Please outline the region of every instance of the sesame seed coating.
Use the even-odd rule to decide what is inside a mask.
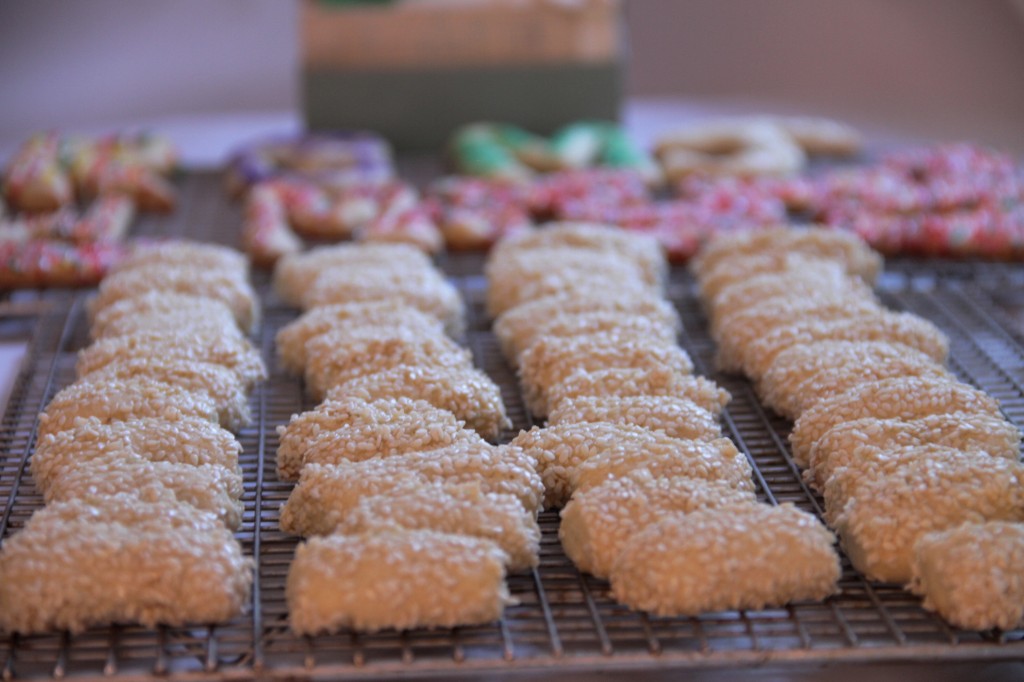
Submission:
[[[27,633],[64,629],[79,632],[91,625],[119,622],[140,623],[145,626],[219,623],[241,614],[249,598],[252,575],[252,560],[244,555],[231,533],[211,514],[174,502],[151,503],[120,496],[55,503],[35,513],[22,531],[6,540],[0,554],[0,630]]]
[[[424,401],[401,398],[385,398],[370,402],[355,398],[324,401],[313,410],[293,416],[287,425],[278,426],[279,444],[277,452],[277,472],[282,480],[296,480],[304,467],[311,463],[330,464],[393,456],[408,452],[433,450],[459,442],[476,443],[481,442],[480,436],[473,431],[464,428],[464,424],[448,411],[436,408]]]
[[[597,291],[576,291],[554,294],[535,299],[515,307],[498,316],[493,326],[494,333],[502,343],[505,355],[510,358],[528,345],[525,341],[515,349],[506,346],[507,341],[529,338],[534,330],[561,316],[600,313],[625,316],[640,316],[648,318],[675,331],[682,329],[678,312],[666,301],[649,290],[636,290],[630,289],[619,291],[603,287]]]
[[[71,430],[42,436],[30,460],[33,478],[47,503],[84,497],[122,493],[142,499],[174,499],[214,513],[229,527],[236,528],[241,520],[242,479],[237,460],[240,447],[231,435],[213,424],[192,418],[173,422],[150,418],[103,425],[97,418],[79,419]]]
[[[292,374],[301,374],[306,364],[306,344],[311,338],[342,329],[358,329],[403,328],[441,333],[444,327],[439,320],[400,301],[381,300],[361,303],[343,303],[314,308],[280,329],[276,336],[276,347],[282,366]]]
[[[603,462],[616,462],[616,471],[626,471],[631,466],[641,466],[648,461],[695,458],[700,451],[694,442],[673,438],[635,426],[606,423],[566,423],[522,432],[510,442],[537,461],[537,467],[545,486],[544,507],[561,507],[567,502],[574,488],[575,476],[588,461],[598,457]]]
[[[762,401],[778,413],[794,419],[821,400],[840,394],[859,385],[884,379],[917,376],[953,379],[947,370],[922,353],[905,346],[878,341],[820,341],[791,347],[777,355],[757,386]]]
[[[99,310],[91,320],[90,333],[93,339],[123,335],[149,329],[167,330],[187,320],[190,328],[217,329],[226,334],[238,329],[232,310],[222,301],[204,296],[155,290],[140,295],[122,299]]]
[[[985,520],[1024,521],[1024,467],[1006,460],[978,455],[967,465],[951,466],[940,460],[921,458],[906,463],[890,474],[860,482],[847,498],[835,525],[845,550],[856,568],[872,579],[888,582],[905,583],[911,581],[914,543],[926,533],[949,529],[964,523]]]
[[[94,373],[115,362],[133,358],[156,358],[204,362],[225,366],[237,374],[247,391],[267,377],[267,371],[259,352],[247,339],[206,332],[170,331],[141,331],[129,335],[101,339],[79,352],[76,370],[79,378]]]
[[[930,444],[950,447],[964,451],[983,451],[991,456],[1017,461],[1020,457],[1021,431],[1004,417],[987,414],[955,412],[928,415],[910,420],[865,418],[839,424],[828,431],[811,447],[806,478],[821,490],[836,468],[850,465],[854,460],[899,447]]]
[[[721,260],[711,269],[702,273],[698,283],[699,297],[714,301],[727,288],[744,281],[752,276],[767,274],[784,274],[802,270],[809,265],[813,267],[817,264],[830,262],[830,259],[798,253],[773,251],[739,255]]]
[[[583,422],[591,423],[598,422],[637,426],[652,431],[660,432],[672,438],[703,440],[711,440],[721,437],[721,428],[718,420],[713,414],[690,399],[673,396],[630,396],[624,397],[590,396],[561,401],[548,417],[548,425],[554,425]]]
[[[766,304],[770,301],[778,299],[791,300],[801,298],[840,296],[871,301],[877,300],[870,288],[860,280],[846,275],[839,265],[828,262],[813,262],[798,270],[786,273],[769,273],[752,276],[724,289],[716,299],[704,301],[709,309],[712,333],[716,334],[721,321],[728,316]]]
[[[605,481],[627,475],[636,470],[645,469],[656,478],[680,477],[712,481],[724,481],[736,490],[754,491],[751,465],[730,439],[721,438],[711,441],[678,441],[674,448],[640,449],[618,452],[602,453],[589,458],[569,473],[569,489],[574,492],[583,491],[601,484]]]
[[[553,294],[579,291],[595,285],[610,289],[626,289],[637,292],[656,291],[643,280],[643,274],[635,264],[616,254],[593,251],[582,251],[567,247],[553,247],[545,250],[516,253],[505,259],[490,258],[485,267],[488,283],[486,303],[488,313],[494,317],[527,302]]]
[[[840,569],[838,557],[833,548],[834,537],[817,519],[787,503],[777,507],[759,504],[743,504],[668,516],[638,532],[625,546],[613,565],[610,577],[613,597],[630,607],[660,615],[696,615],[703,612],[731,609],[759,609],[799,600],[820,600],[836,592]]]
[[[615,560],[626,543],[638,532],[669,514],[695,511],[700,509],[756,503],[753,492],[738,490],[727,482],[677,477],[657,478],[647,470],[639,469],[620,477],[607,480],[600,484],[575,493],[560,514],[559,536],[566,553],[579,570],[601,577],[607,577]]]
[[[1004,458],[994,458],[984,451],[970,451],[934,444],[900,446],[890,449],[862,452],[863,457],[854,457],[834,468],[821,490],[825,503],[825,517],[827,522],[834,523],[842,513],[848,501],[856,497],[861,485],[878,480],[889,480],[894,487],[904,484],[908,472],[921,473],[926,486],[935,483],[931,477],[933,470],[942,470],[940,476],[961,474],[968,484],[974,480],[973,470],[983,470],[997,476],[1004,474],[1014,476],[1024,472],[1018,461]]]
[[[197,393],[209,395],[216,405],[219,423],[225,428],[235,433],[252,422],[248,399],[240,379],[237,374],[225,366],[206,362],[153,356],[128,358],[114,361],[95,372],[80,377],[79,382],[99,382],[130,379],[134,377],[147,377]]]
[[[243,275],[189,265],[154,265],[133,269],[107,276],[100,285],[98,293],[92,304],[93,314],[98,316],[103,309],[120,301],[154,291],[181,293],[219,300],[229,307],[239,327],[247,331],[255,328],[259,320],[259,303],[254,291]]]
[[[521,327],[519,337],[501,337],[501,329],[496,323],[495,332],[502,344],[503,352],[512,364],[517,364],[519,355],[543,339],[566,339],[602,333],[611,333],[642,338],[659,345],[676,345],[676,330],[663,320],[640,314],[625,313],[620,311],[597,310],[583,313],[558,313],[531,327]]]
[[[854,318],[884,310],[880,304],[871,298],[840,290],[793,298],[779,297],[770,299],[757,306],[746,308],[721,316],[712,328],[712,335],[718,345],[716,360],[721,368],[728,371],[742,371],[738,355],[754,342],[778,328],[810,319],[826,322],[831,320]]]
[[[563,382],[573,373],[618,368],[660,369],[686,374],[692,372],[693,364],[687,353],[678,345],[661,343],[644,335],[621,331],[589,334],[575,337],[541,337],[520,356],[519,377],[524,390],[524,397],[528,407],[536,416],[545,416],[549,408],[547,396],[552,387]]]
[[[477,368],[464,366],[440,367],[401,365],[393,368],[365,375],[339,384],[327,392],[327,401],[348,397],[370,401],[390,397],[401,397],[425,401],[438,408],[449,411],[486,439],[497,440],[502,430],[511,428],[499,387],[487,375]]]
[[[667,261],[662,248],[655,238],[649,236],[623,232],[619,227],[590,223],[559,222],[544,224],[543,229],[521,233],[502,240],[493,248],[491,257],[500,260],[517,251],[531,251],[559,246],[566,246],[582,250],[591,250],[617,254],[633,262],[641,271],[645,280],[652,286],[662,283],[667,278]]]
[[[159,418],[142,418],[104,424],[96,417],[78,420],[72,428],[40,437],[29,461],[30,469],[37,487],[43,492],[48,488],[50,480],[88,456],[82,452],[99,452],[108,448],[118,451],[126,451],[150,461],[165,461],[195,466],[206,465],[220,467],[232,472],[239,472],[238,458],[242,447],[229,432],[207,420],[191,417],[169,422]]]
[[[363,498],[332,532],[350,535],[377,533],[390,529],[429,530],[488,539],[496,543],[507,555],[507,568],[512,571],[521,570],[537,565],[541,533],[534,514],[524,509],[518,498],[508,494],[487,493],[476,483],[457,485],[417,483],[398,487],[384,494]]]
[[[130,379],[97,382],[75,383],[58,392],[39,418],[39,437],[73,428],[81,418],[96,417],[101,423],[107,423],[145,417],[152,417],[173,421],[188,417],[195,417],[218,423],[216,404],[207,394],[199,394],[146,377],[135,377]]]
[[[175,240],[167,242],[138,247],[114,268],[113,272],[122,272],[135,269],[148,269],[154,266],[171,265],[184,265],[206,269],[223,271],[242,277],[247,276],[249,269],[248,258],[242,253],[232,248],[207,242],[200,242],[188,240]]]
[[[237,529],[241,523],[244,508],[240,498],[243,492],[241,474],[218,466],[181,464],[167,461],[151,461],[130,452],[108,449],[97,453],[77,453],[91,456],[51,479],[43,495],[46,505],[78,499],[90,499],[123,495],[149,503],[179,502],[215,515],[218,520],[231,530]]]
[[[750,343],[738,353],[743,372],[756,381],[762,379],[780,353],[796,345],[822,341],[882,341],[908,347],[917,350],[939,364],[945,363],[948,355],[948,339],[934,324],[914,314],[880,310],[874,313],[823,321],[813,318],[806,319],[788,326],[780,326]]]
[[[528,511],[535,512],[539,507],[543,493],[543,484],[535,469],[535,462],[516,447],[459,443],[448,448],[334,465],[310,464],[303,469],[299,481],[281,510],[280,527],[287,532],[302,535],[316,534],[336,527],[364,496],[388,492],[404,481],[447,483],[477,483],[487,492],[513,494]]]
[[[273,275],[273,288],[280,298],[291,305],[298,306],[319,275],[327,270],[340,269],[359,264],[374,264],[381,267],[392,267],[408,271],[415,271],[433,268],[428,256],[416,248],[409,245],[397,244],[339,244],[314,248],[304,252],[286,255],[277,262]]]
[[[912,590],[924,596],[923,607],[937,612],[946,620],[959,627],[972,630],[985,630],[993,628],[1012,629],[1024,621],[1024,576],[1019,569],[1024,563],[1024,524],[994,521],[985,523],[967,523],[948,530],[923,535],[915,545]]]
[[[311,339],[307,345],[307,360],[305,372],[306,389],[314,399],[321,400],[331,388],[360,377],[401,366],[460,367],[472,367],[471,353],[444,336],[392,331],[373,338],[351,340],[347,345],[337,345],[335,333],[328,333]]]
[[[716,416],[720,414],[731,397],[729,393],[710,380],[703,377],[690,375],[667,369],[615,368],[586,372],[577,372],[551,388],[546,396],[550,410],[556,410],[563,401],[583,397],[673,396],[689,399]]]
[[[901,377],[866,383],[824,400],[803,413],[796,422],[790,436],[793,458],[800,467],[808,466],[810,449],[824,433],[838,424],[866,417],[912,419],[933,414],[961,412],[1000,416],[998,403],[988,395],[970,386],[947,378],[918,376],[920,377]]]
[[[869,283],[875,283],[883,264],[882,258],[857,236],[848,232],[815,228],[796,228],[788,227],[767,228],[717,235],[707,242],[692,263],[691,268],[698,277],[702,278],[720,263],[753,254],[776,253],[791,253],[817,257],[840,262],[849,273],[860,277]]]
[[[492,542],[485,539],[421,530],[353,536],[339,535],[311,539],[298,547],[287,578],[286,593],[291,628],[298,634],[309,635],[349,627],[362,631],[377,631],[385,628],[446,627],[489,622],[500,617],[505,604],[511,602],[504,581],[505,554]]]
[[[382,276],[378,270],[346,268],[342,270],[327,270],[316,278],[302,298],[302,307],[307,310],[314,307],[342,303],[396,300],[435,317],[442,322],[449,333],[454,336],[460,335],[464,328],[465,309],[462,299],[455,287],[434,270],[420,271],[395,270],[390,278]]]

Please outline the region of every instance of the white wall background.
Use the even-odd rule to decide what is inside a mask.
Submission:
[[[101,128],[141,122],[155,123],[239,112],[283,112],[297,109],[297,6],[289,0],[0,0],[0,141],[18,140],[38,128]]]
[[[1009,0],[625,0],[630,46],[628,90],[634,96],[681,96],[718,102],[762,103],[773,108],[831,114],[864,124],[922,136],[975,139],[1024,151],[1024,13]],[[30,132],[42,128],[90,128],[254,111],[294,117],[298,109],[298,6],[294,0],[1,0],[0,5],[0,155]]]
[[[706,98],[759,100],[792,110],[806,110],[850,118],[862,124],[920,136],[975,139],[1024,152],[1024,2],[1009,0],[627,0],[626,6],[631,38],[630,88],[635,93],[685,94]]]

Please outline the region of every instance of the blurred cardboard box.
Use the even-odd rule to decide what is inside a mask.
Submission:
[[[546,134],[570,121],[586,118],[615,119],[620,105],[623,50],[620,3],[616,0],[426,0],[367,5],[306,0],[303,6],[303,95],[307,125],[312,129],[367,128],[387,136],[398,149],[437,149],[459,125],[478,120],[506,121]]]

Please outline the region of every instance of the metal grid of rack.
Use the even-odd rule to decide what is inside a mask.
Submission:
[[[345,678],[404,675],[500,674],[539,668],[565,671],[751,666],[768,662],[808,663],[885,661],[1024,660],[1024,631],[972,632],[957,630],[921,608],[919,600],[897,586],[868,582],[843,561],[842,592],[824,602],[795,603],[783,608],[703,614],[694,618],[654,618],[614,603],[606,582],[578,572],[560,549],[555,511],[540,514],[543,537],[539,567],[509,577],[510,591],[519,603],[506,609],[503,620],[487,626],[299,638],[288,630],[283,585],[297,540],[278,530],[278,511],[292,485],[277,480],[274,465],[278,425],[309,405],[298,381],[285,375],[274,362],[273,336],[297,311],[275,305],[265,277],[257,282],[266,302],[263,326],[255,337],[271,368],[271,377],[251,397],[255,423],[237,435],[244,448],[245,516],[237,537],[258,562],[250,613],[229,623],[212,627],[146,629],[132,626],[97,628],[78,635],[0,636],[0,670],[5,678],[23,679],[71,676],[141,680],[163,675],[203,679],[322,677]],[[909,310],[932,320],[951,337],[951,370],[1000,400],[1009,419],[1024,426],[1024,328],[980,277],[937,277],[935,265],[909,263],[885,278],[881,294],[890,307]],[[36,417],[56,391],[73,380],[75,353],[87,343],[82,294],[52,293],[38,326],[0,428],[0,539],[18,531],[42,502],[25,470],[35,437]],[[687,275],[675,271],[668,293],[683,317],[686,330],[681,341],[703,372],[732,392],[733,400],[723,417],[723,429],[753,461],[759,496],[769,502],[792,502],[806,511],[820,512],[820,502],[803,483],[785,445],[790,423],[761,408],[747,380],[712,372],[713,345]],[[477,362],[500,385],[515,427],[505,438],[533,424],[483,313],[479,259],[453,257],[442,263],[469,302],[470,324],[465,340]],[[237,218],[212,181],[187,178],[185,215],[143,223],[142,232],[198,236],[205,225],[235,225]],[[1009,267],[1000,277],[1016,275]]]

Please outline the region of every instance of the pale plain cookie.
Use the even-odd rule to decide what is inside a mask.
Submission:
[[[673,396],[636,396],[622,397],[590,396],[563,400],[549,413],[547,422],[549,426],[562,424],[603,422],[635,426],[676,438],[688,440],[711,440],[721,437],[721,428],[717,417],[690,399]]]
[[[287,578],[286,591],[291,629],[297,634],[308,635],[348,628],[371,632],[387,628],[399,630],[420,627],[451,627],[489,622],[500,618],[505,604],[511,602],[504,580],[506,555],[490,540],[428,531],[393,531],[385,533],[361,536],[338,535],[311,539],[298,547]]]
[[[641,530],[625,546],[613,565],[610,578],[614,598],[632,608],[662,616],[679,615],[697,615],[704,612],[743,609],[760,609],[800,600],[821,600],[838,591],[837,583],[841,573],[839,559],[833,547],[835,538],[817,519],[788,503],[777,507],[760,504],[743,504],[669,516]]]
[[[385,299],[371,302],[335,304],[313,308],[279,330],[275,338],[278,356],[284,369],[294,374],[302,374],[306,361],[305,345],[309,340],[319,335],[345,327],[404,327],[442,332],[443,326],[440,320],[400,301]]]
[[[545,416],[549,410],[548,392],[575,373],[617,368],[673,371],[682,374],[690,374],[694,365],[687,352],[677,345],[659,343],[641,334],[622,331],[597,333],[573,337],[541,337],[520,356],[519,377],[527,406],[535,416]]]
[[[849,465],[852,461],[895,448],[919,445],[935,445],[951,447],[964,451],[983,451],[991,456],[1016,461],[1020,460],[1021,431],[1005,418],[986,414],[953,412],[928,415],[913,419],[880,419],[869,417],[838,424],[821,436],[811,447],[805,479],[821,490],[836,468]]]
[[[81,377],[99,371],[113,363],[130,359],[161,358],[165,360],[204,362],[224,366],[236,373],[247,391],[267,378],[267,369],[259,352],[246,338],[203,331],[141,331],[129,335],[101,339],[79,352],[76,367],[77,376]]]
[[[91,320],[90,335],[93,340],[110,336],[118,336],[148,328],[137,320],[148,320],[150,325],[157,324],[162,319],[178,321],[186,317],[198,321],[205,328],[217,328],[228,334],[232,327],[237,328],[235,318],[227,304],[220,300],[203,296],[154,290],[137,296],[123,299],[96,311]],[[159,329],[168,329],[165,325]]]
[[[237,432],[252,422],[247,395],[238,374],[224,366],[212,363],[154,356],[129,358],[114,361],[95,372],[80,377],[78,382],[101,382],[130,379],[134,377],[147,377],[197,393],[205,393],[213,399],[216,406],[220,425],[231,432]]]
[[[242,447],[231,434],[215,424],[199,418],[184,418],[172,421],[149,417],[105,424],[95,417],[79,420],[72,429],[40,437],[29,461],[30,469],[37,488],[41,491],[47,490],[52,479],[87,457],[83,452],[101,452],[107,449],[129,452],[150,461],[164,461],[195,466],[207,465],[221,467],[231,472],[240,473],[238,459]]]
[[[911,590],[924,596],[924,608],[935,611],[953,625],[969,630],[1014,629],[1024,620],[1024,576],[1019,569],[1024,563],[1024,524],[1004,522],[968,523],[946,531],[924,534],[914,547],[913,578],[909,586]]]
[[[434,531],[487,539],[498,545],[506,553],[508,570],[515,571],[537,566],[541,533],[534,514],[524,509],[516,497],[507,494],[485,493],[478,484],[451,485],[437,484],[423,484],[393,489],[385,494],[363,498],[338,526],[331,529],[330,533],[353,535],[375,534],[394,529]]]
[[[543,493],[543,484],[535,469],[536,463],[517,448],[483,444],[460,444],[441,450],[425,453],[409,453],[395,457],[374,459],[337,465],[310,464],[303,469],[298,483],[281,509],[280,528],[286,532],[302,535],[313,529],[337,527],[364,496],[385,493],[406,482],[459,484],[468,483],[479,484],[485,492],[514,494],[527,511],[535,513],[539,507]]]
[[[834,526],[853,565],[869,579],[904,584],[911,581],[915,542],[927,533],[950,529],[967,522],[988,521],[1024,521],[1024,466],[987,456],[978,456],[974,462],[954,467],[924,459],[908,462],[895,473],[859,483],[846,502]]]
[[[806,163],[806,155],[800,146],[780,127],[770,122],[748,119],[723,119],[679,129],[660,138],[655,144],[655,152],[668,179],[674,183],[694,173],[731,176],[789,176],[798,173]]]
[[[719,233],[706,242],[690,265],[698,280],[702,280],[722,262],[757,254],[773,253],[780,254],[797,254],[839,262],[848,274],[857,276],[869,284],[875,284],[883,266],[883,258],[854,233],[822,227],[802,227],[780,226],[773,228],[765,228],[743,231]]]
[[[540,229],[510,236],[498,242],[492,250],[490,257],[499,261],[515,251],[527,251],[563,246],[618,254],[634,262],[641,270],[646,281],[653,286],[663,283],[667,277],[667,260],[662,248],[656,239],[650,236],[626,232],[616,226],[596,223],[563,222],[541,224]]]
[[[828,430],[841,423],[869,417],[884,419],[913,419],[939,413],[953,413],[982,414],[1001,417],[998,402],[983,392],[968,385],[948,378],[922,377],[900,377],[860,385],[844,393],[824,400],[802,414],[795,424],[789,438],[794,461],[802,468],[807,468],[811,448]]]
[[[322,399],[331,388],[360,377],[401,366],[408,366],[444,368],[465,368],[473,366],[471,353],[444,336],[422,336],[412,338],[396,333],[382,338],[360,339],[345,346],[337,346],[331,333],[312,338],[307,345],[307,363],[305,373],[305,383],[308,393],[316,400]]]
[[[948,338],[930,321],[911,313],[900,313],[884,310],[873,313],[825,321],[809,318],[785,327],[780,327],[750,343],[740,354],[745,375],[756,381],[761,379],[781,352],[797,345],[821,341],[882,341],[908,347],[922,353],[938,364],[943,364],[947,361],[949,346]]]
[[[776,356],[756,387],[763,403],[780,414],[794,420],[821,400],[841,394],[859,385],[891,378],[918,376],[952,380],[952,375],[942,366],[921,352],[905,346],[879,341],[819,341],[790,347]]]
[[[703,377],[690,375],[667,369],[616,368],[584,372],[578,372],[568,377],[562,382],[550,388],[546,399],[550,410],[557,410],[563,401],[588,397],[670,396],[689,399],[716,416],[720,414],[731,398],[730,394],[712,381]]]
[[[135,377],[130,379],[72,384],[56,394],[39,417],[39,438],[73,428],[82,419],[93,417],[104,423],[151,417],[172,421],[192,417],[205,419],[215,424],[219,422],[216,404],[208,394],[194,392],[145,377]]]
[[[359,398],[368,401],[391,397],[400,397],[426,401],[435,407],[449,411],[484,438],[496,442],[503,429],[511,428],[512,424],[507,415],[499,387],[482,371],[474,367],[429,367],[401,365],[393,368],[362,376],[337,385],[326,393],[328,401],[345,397]]]
[[[249,333],[258,326],[260,314],[259,301],[250,284],[240,275],[188,265],[155,265],[128,270],[106,277],[100,285],[97,296],[90,303],[91,314],[95,317],[105,308],[125,299],[156,291],[186,294],[219,300],[229,307],[239,327]]]
[[[721,438],[711,441],[679,441],[675,448],[643,449],[614,451],[609,454],[601,453],[590,457],[569,472],[569,490],[574,493],[590,489],[609,480],[629,475],[638,470],[644,469],[656,478],[668,478],[677,477],[724,482],[734,489],[744,491],[754,491],[751,464],[730,439]]]
[[[151,629],[161,624],[172,625],[223,623],[240,614],[248,602],[252,578],[252,560],[243,554],[232,533],[212,515],[181,504],[169,503],[153,504],[122,496],[56,503],[36,512],[22,531],[6,540],[0,555],[0,628],[9,632],[32,633],[66,629],[77,634],[89,626],[116,623],[139,623]]]
[[[319,275],[328,270],[341,269],[358,264],[374,264],[386,267],[393,267],[406,271],[420,271],[434,268],[428,256],[411,245],[399,244],[340,244],[314,248],[302,253],[288,255],[279,260],[275,267],[273,275],[273,289],[282,300],[294,306],[298,306]]]
[[[859,153],[864,144],[862,135],[851,126],[835,120],[821,117],[797,116],[775,116],[770,119],[793,138],[809,155],[827,155],[844,157],[853,156]]]
[[[331,464],[397,455],[407,452],[433,450],[460,442],[476,443],[482,440],[476,432],[464,428],[465,424],[448,411],[434,407],[425,401],[402,398],[387,398],[370,402],[349,397],[323,402],[311,411],[292,416],[288,424],[278,427],[279,443],[276,458],[278,476],[283,480],[296,480],[304,467],[310,463]]]
[[[608,480],[601,484],[575,493],[560,513],[559,537],[566,554],[580,570],[602,578],[607,577],[616,558],[634,535],[667,515],[680,512],[687,513],[706,508],[727,507],[757,503],[753,492],[737,490],[727,482],[677,477],[656,478],[643,468],[620,477]]]

